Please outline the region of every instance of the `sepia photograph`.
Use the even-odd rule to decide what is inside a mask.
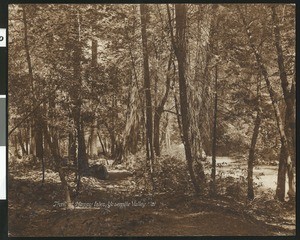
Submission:
[[[43,237],[194,236],[296,236],[296,68],[296,4],[182,4],[145,4],[8,4],[8,184],[8,237]]]

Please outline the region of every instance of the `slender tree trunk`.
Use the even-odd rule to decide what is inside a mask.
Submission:
[[[176,24],[176,45],[174,46],[175,54],[177,58],[178,64],[179,81],[180,99],[180,103],[182,126],[182,130],[186,157],[188,168],[190,175],[196,194],[200,194],[200,188],[197,182],[193,168],[193,164],[194,160],[192,154],[190,142],[190,128],[189,113],[190,115],[188,100],[187,95],[186,72],[186,24],[187,18],[186,14],[187,12],[185,4],[175,4]]]
[[[18,146],[18,142],[17,135],[14,135],[12,140],[12,144],[14,149],[14,154],[13,152],[14,156],[15,156],[19,158],[21,157],[19,153]]]
[[[182,131],[182,129],[181,116],[179,108],[180,108],[176,95],[176,93],[174,93],[174,98],[175,108],[177,121],[179,130],[180,137],[182,141],[183,143],[184,141]]]
[[[101,136],[99,132],[97,132],[97,135],[102,148],[103,154],[106,155],[107,154],[106,149],[103,143]]]
[[[141,4],[140,6],[141,22],[142,41],[143,47],[143,55],[144,77],[144,87],[145,91],[146,107],[146,137],[147,159],[148,159],[150,166],[150,172],[152,172],[152,164],[154,159],[153,140],[153,136],[152,109],[151,88],[150,79],[148,54],[147,31],[147,26],[149,17],[148,12],[148,8],[147,4]]]
[[[61,165],[63,159],[62,158],[57,151],[57,150],[54,143],[51,140],[50,134],[48,132],[46,123],[41,119],[43,126],[45,141],[47,142],[50,149],[52,155],[54,159],[55,163],[62,185],[64,191],[65,199],[67,206],[68,209],[71,209],[73,206],[71,199],[71,198],[66,177]]]
[[[86,148],[84,136],[84,131],[82,119],[81,115],[82,101],[81,89],[82,87],[81,64],[82,52],[80,36],[81,17],[78,9],[77,11],[77,15],[75,19],[73,19],[74,23],[74,40],[73,69],[73,73],[75,78],[78,82],[73,86],[76,88],[73,94],[73,99],[75,102],[74,118],[77,132],[78,148],[78,159],[79,175],[83,173],[88,171],[89,166],[88,163],[88,159],[86,153]]]
[[[292,164],[291,155],[289,151],[290,147],[284,130],[284,124],[282,120],[278,104],[278,100],[276,96],[276,94],[272,87],[271,83],[269,79],[268,73],[265,66],[262,61],[262,58],[260,54],[256,48],[253,42],[253,38],[250,31],[250,27],[246,22],[244,16],[239,7],[237,7],[241,17],[244,25],[246,28],[246,30],[250,46],[255,56],[256,60],[258,64],[263,77],[266,83],[266,86],[268,90],[272,103],[273,109],[274,109],[277,126],[277,127],[279,131],[281,142],[283,149],[283,153],[286,163],[288,175],[289,183],[289,187],[288,194],[290,198],[294,198],[295,196],[294,176],[293,172],[293,168]]]
[[[42,161],[44,154],[43,136],[43,130],[41,125],[39,124],[41,123],[37,123],[35,124],[36,126],[35,136],[36,142],[36,157],[40,160]]]
[[[31,60],[29,44],[28,39],[28,27],[26,10],[26,6],[22,6],[23,19],[24,29],[24,43],[26,56],[26,60],[28,68],[28,72],[30,83],[30,96],[32,106],[35,102],[34,87],[34,80],[32,64]],[[35,143],[36,145],[35,136],[35,120],[34,118],[28,122],[30,122],[30,135],[29,154],[31,154],[35,156]]]
[[[160,144],[159,140],[160,132],[160,124],[161,116],[163,111],[161,109],[157,108],[156,109],[154,115],[154,138],[153,140],[154,144],[154,148],[156,156],[160,156]]]
[[[215,69],[215,90],[214,107],[214,111],[213,130],[212,149],[212,170],[211,174],[212,180],[211,188],[211,192],[214,196],[216,193],[216,160],[217,142],[217,121],[218,103],[218,96],[217,92],[218,86],[218,67],[216,64]]]
[[[22,156],[27,155],[28,155],[28,153],[24,145],[22,137],[22,134],[21,129],[18,133],[18,140],[22,150]]]
[[[82,123],[77,127],[78,133],[78,160],[79,168],[82,173],[84,173],[87,171],[88,171],[89,166],[88,164],[88,160],[86,152],[86,147],[84,135],[84,128]]]
[[[95,129],[94,126],[91,126],[89,142],[89,152],[91,156],[93,156],[97,155],[96,142],[97,137],[97,133],[95,133]],[[92,69],[98,68],[97,67],[97,63],[98,63],[97,59],[98,55],[98,50],[97,52],[98,44],[97,39],[92,39],[92,54],[91,65]]]
[[[260,127],[261,119],[261,108],[260,104],[261,92],[261,81],[259,78],[258,82],[257,91],[257,102],[256,111],[257,113],[254,125],[254,128],[249,151],[248,166],[247,173],[248,185],[247,196],[249,200],[253,200],[254,198],[253,179],[253,170],[255,158],[255,149]]]
[[[73,132],[74,131],[70,132],[69,133],[69,140],[68,155],[70,160],[74,165],[75,166],[77,165],[76,154],[76,141],[75,136]]]
[[[26,124],[28,124],[26,128],[25,129],[25,149],[28,156],[30,148],[29,143],[30,138],[29,136],[30,130],[29,123]]]
[[[280,149],[279,163],[277,181],[276,194],[276,198],[281,201],[284,201],[285,199],[285,194],[286,188],[285,190],[286,178],[286,158],[283,145],[282,145]]]
[[[36,146],[35,131],[35,126],[34,121],[35,123],[34,119],[31,119],[30,135],[30,139],[29,143],[30,141],[29,148],[29,152],[34,158],[35,160]]]
[[[43,117],[42,117],[44,112],[44,108],[41,108],[43,111],[39,111],[37,114],[36,119],[37,120],[36,127],[37,127],[36,134],[37,134],[36,138],[37,142],[36,147],[36,154],[37,158],[41,161],[42,169],[42,184],[44,184],[45,178],[45,169],[44,150],[44,131],[42,121],[38,119],[43,119]]]
[[[114,158],[115,158],[116,150],[116,139],[114,134],[110,134],[111,146],[111,157]]]
[[[122,144],[118,139],[116,142],[116,151],[114,164],[118,164],[122,163],[123,157],[123,148]]]
[[[45,175],[45,170],[44,153],[44,145],[43,141],[44,141],[43,131],[43,127],[40,122],[36,123],[36,134],[35,138],[37,142],[36,143],[36,157],[41,161],[42,167],[42,183],[44,183]],[[41,114],[39,111],[38,116],[36,119],[40,119],[41,118]]]
[[[111,127],[109,128],[108,124],[106,124],[110,134],[111,142],[111,154],[112,158],[115,158],[116,156],[116,141],[117,135],[115,131],[114,132],[115,126],[115,121],[116,117],[114,112],[112,112],[111,117]],[[116,95],[113,95],[112,100],[112,104],[111,108],[114,109],[116,109],[117,103]]]
[[[33,74],[33,72],[31,60],[29,47],[28,38],[28,26],[27,22],[26,7],[25,5],[22,6],[23,14],[24,32],[24,42],[26,55],[26,59],[28,67],[28,71],[30,82],[31,95],[31,99],[35,98],[34,97]]]

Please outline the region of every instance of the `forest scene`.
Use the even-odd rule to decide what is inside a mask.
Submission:
[[[295,236],[296,137],[295,118],[296,92],[295,41],[295,4],[10,4],[9,8],[8,69],[8,237],[33,236],[284,236]]]

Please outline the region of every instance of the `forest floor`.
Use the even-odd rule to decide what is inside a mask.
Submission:
[[[261,204],[258,200],[256,204],[238,202],[225,196],[212,197],[206,196],[198,197],[190,195],[181,195],[177,193],[163,193],[152,195],[148,194],[137,187],[137,179],[133,173],[120,166],[116,168],[110,167],[109,172],[110,176],[108,180],[101,180],[91,177],[83,177],[80,195],[74,198],[74,209],[68,210],[64,209],[63,197],[58,174],[48,169],[46,173],[45,183],[40,185],[41,171],[37,168],[15,167],[10,171],[9,180],[9,236],[13,237],[28,236],[157,236],[245,236],[295,235],[295,209],[293,204],[286,203],[280,204],[271,200],[261,200],[266,204]]]

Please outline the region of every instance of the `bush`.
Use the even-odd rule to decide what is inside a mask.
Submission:
[[[247,189],[247,182],[245,178],[244,177],[240,177],[239,179],[232,177],[228,176],[230,177],[222,178],[217,178],[216,182],[217,186],[218,193],[221,195],[225,195],[226,197],[230,197],[236,200],[239,200],[246,199]]]
[[[165,156],[158,159],[157,160],[155,172],[155,178],[157,186],[157,190],[161,192],[177,192],[188,193],[191,189],[190,177],[187,170],[186,162],[179,159],[175,157],[169,156]]]

